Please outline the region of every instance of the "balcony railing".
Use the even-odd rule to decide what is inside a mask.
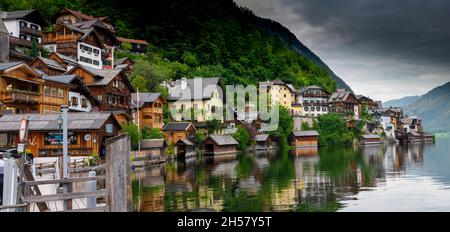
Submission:
[[[32,46],[32,42],[24,39],[22,39],[15,37],[10,36],[10,44],[12,45],[16,45],[24,47],[31,48]]]
[[[26,27],[22,26],[21,28],[20,26],[20,32],[24,34],[32,35],[38,37],[42,37],[43,34],[42,31],[28,27]]]
[[[38,103],[40,97],[39,93],[30,91],[16,90],[2,90],[0,91],[1,101],[2,101],[6,103],[9,102],[34,103]]]

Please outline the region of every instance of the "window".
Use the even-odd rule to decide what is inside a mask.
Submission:
[[[308,107],[304,107],[305,112],[306,111],[309,111],[309,108]]]
[[[102,95],[97,95],[97,99],[100,101],[104,100],[103,99]]]
[[[20,39],[27,40],[27,36],[23,34],[20,34],[19,37]]]
[[[44,86],[44,95],[46,96],[50,96],[51,93],[50,88],[49,86]]]
[[[95,55],[99,55],[99,49],[94,49],[93,51]]]
[[[76,97],[71,97],[70,104],[71,102],[71,106],[76,107],[78,106],[78,98]]]
[[[34,24],[31,24],[30,26],[32,29],[39,30],[38,26]]]
[[[20,26],[23,27],[27,27],[28,25],[28,23],[23,21],[20,21]]]
[[[316,110],[319,111],[320,111],[320,107],[316,107]]]
[[[86,98],[82,98],[81,100],[81,104],[82,108],[87,108],[88,106],[88,102]]]
[[[92,59],[81,56],[80,57],[80,61],[87,63],[92,64]]]
[[[57,95],[57,88],[53,87],[51,87],[51,95],[52,97],[56,97]]]
[[[58,97],[60,98],[64,98],[64,90],[59,88],[58,89]]]
[[[99,66],[100,65],[99,62],[100,61],[94,60],[93,63],[94,65]]]

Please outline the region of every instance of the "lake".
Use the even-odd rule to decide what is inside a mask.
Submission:
[[[329,149],[322,148],[317,152],[283,151],[265,152],[253,154],[242,154],[212,158],[204,158],[200,157],[137,169],[132,172],[133,207],[138,211],[167,212],[182,211],[211,210],[229,212],[246,212],[283,211],[306,212],[324,211],[328,212],[347,211],[450,211],[450,137],[439,137],[435,144],[385,145],[368,147]]]

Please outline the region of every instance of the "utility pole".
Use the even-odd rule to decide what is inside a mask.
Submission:
[[[140,126],[140,96],[138,87],[136,88],[137,92],[137,118],[138,134],[138,151],[140,152],[141,148],[140,150],[141,139]]]
[[[29,119],[26,115],[22,120],[19,130],[19,138],[18,153],[21,153],[20,171],[19,186],[19,190],[17,196],[17,203],[22,203],[22,198],[20,198],[24,195],[25,189],[25,183],[24,185],[25,178],[25,174],[26,152],[26,145],[28,138],[28,133]]]

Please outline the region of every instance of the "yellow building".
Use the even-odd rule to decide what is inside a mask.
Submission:
[[[278,102],[280,106],[284,106],[286,108],[291,112],[293,102],[294,104],[295,102],[295,90],[292,85],[284,83],[283,81],[279,80],[274,80],[276,81],[268,82],[260,82],[259,85],[259,92],[260,96],[264,94],[267,94],[272,104],[273,103]]]
[[[177,122],[184,121],[190,121],[190,117],[193,117],[193,122],[203,122],[214,119],[216,115],[222,117],[223,117],[223,98],[222,89],[219,84],[219,78],[198,78],[190,79],[182,78],[174,82],[173,86],[169,88],[169,96],[167,100],[168,101],[169,109],[172,113],[173,120]],[[222,122],[224,120],[222,119],[215,118]],[[192,111],[196,113],[192,116]],[[187,115],[189,119],[186,118]]]

